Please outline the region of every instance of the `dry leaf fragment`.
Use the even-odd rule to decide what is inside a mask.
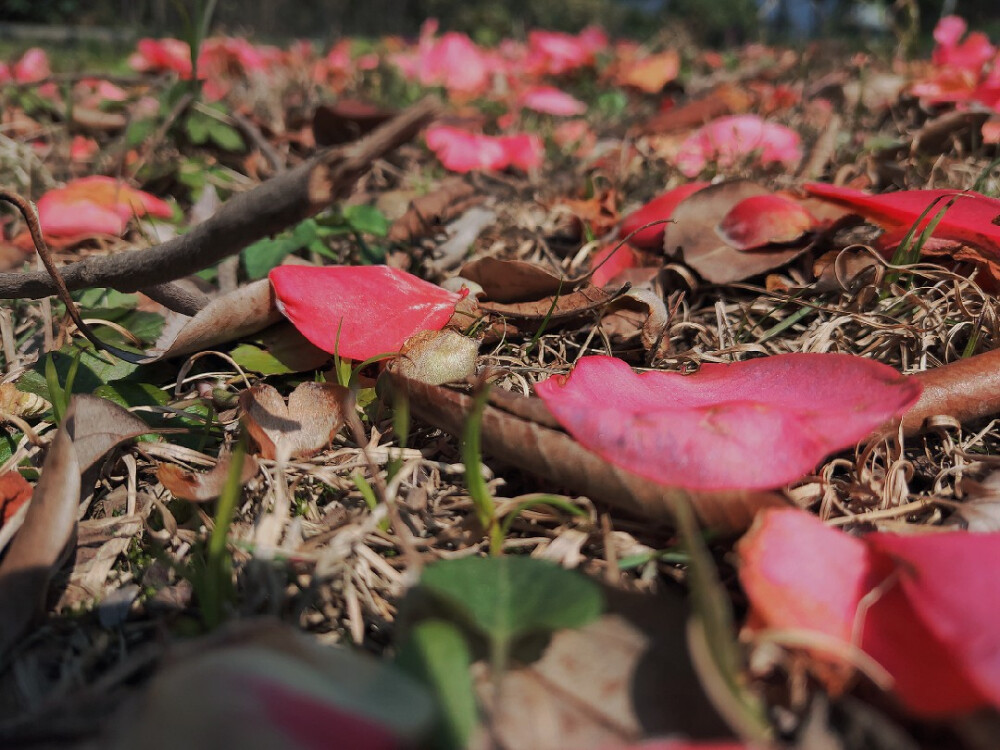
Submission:
[[[31,497],[33,490],[32,486],[27,482],[15,468],[0,475],[0,526],[7,522],[27,500]]]
[[[433,234],[446,224],[461,215],[472,206],[481,203],[486,197],[478,194],[476,188],[463,177],[452,177],[443,181],[436,190],[413,200],[404,214],[393,222],[388,231],[388,240],[395,242],[410,242]]]
[[[287,405],[278,391],[268,384],[260,383],[242,393],[239,400],[247,430],[259,447],[262,456],[267,459],[308,457],[316,454],[328,445],[344,423],[350,395],[349,389],[336,384],[305,382],[297,386],[290,396]]]
[[[470,338],[450,329],[439,331],[424,331],[411,336],[404,345],[398,357],[389,366],[409,378],[435,385],[462,381],[475,373],[479,344],[475,339]]]
[[[80,475],[116,445],[126,439],[148,432],[149,428],[143,422],[112,402],[90,395],[78,395],[73,397],[63,421],[52,442],[21,527],[13,539],[0,568],[0,656],[16,641],[39,613],[47,597],[49,581],[70,551],[83,486]]]
[[[157,477],[161,484],[176,497],[194,502],[206,502],[219,496],[227,480],[231,459],[228,454],[218,460],[213,468],[206,472],[197,472],[185,469],[174,464],[159,463],[156,470]],[[241,485],[250,481],[257,473],[259,467],[256,460],[251,456],[247,456],[244,461],[240,481]]]
[[[50,403],[38,395],[18,390],[14,383],[1,383],[0,388],[0,420],[6,415],[25,418],[36,417],[47,411],[51,407]]]
[[[562,277],[537,264],[518,260],[503,260],[490,257],[484,257],[467,263],[461,269],[459,274],[462,278],[478,283],[488,301],[500,303],[515,303],[536,300],[554,295],[560,291],[569,292],[568,283],[563,281]]]

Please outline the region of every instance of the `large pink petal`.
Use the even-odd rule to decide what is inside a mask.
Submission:
[[[718,228],[718,232],[727,243],[740,250],[748,250],[774,243],[787,243],[797,240],[814,226],[815,220],[800,203],[777,194],[765,194],[747,198],[735,205],[723,219]]]
[[[707,124],[688,137],[681,145],[675,160],[680,172],[689,177],[695,177],[712,161],[722,168],[728,168],[756,154],[761,164],[779,163],[787,167],[795,166],[802,158],[801,139],[797,133],[783,126],[767,122],[755,115],[738,115],[719,118]]]
[[[740,559],[740,579],[751,603],[752,621],[756,626],[817,631],[848,644],[863,613],[863,626],[858,645],[890,674],[894,681],[894,691],[907,709],[916,714],[938,716],[967,712],[985,705],[984,698],[957,664],[950,644],[938,639],[911,601],[906,590],[892,580],[898,569],[891,558],[878,549],[881,533],[858,539],[826,526],[813,515],[797,510],[765,511],[737,547]],[[834,692],[843,686],[843,677],[836,677],[818,654],[815,668]],[[862,614],[862,600],[871,593],[868,607]]]
[[[811,471],[826,455],[850,446],[910,407],[919,397],[920,385],[885,365],[858,357],[836,354],[787,354],[725,365],[706,364],[694,375],[664,372],[634,373],[624,361],[604,356],[583,357],[569,376],[556,376],[536,385],[536,391],[554,416],[580,443],[611,462],[662,484],[700,490],[776,488]]]
[[[969,678],[996,707],[1000,707],[1000,631],[996,628],[1000,620],[1000,585],[997,581],[997,573],[1000,569],[1000,533],[951,532],[913,535],[873,534],[865,538],[875,547],[900,562],[902,589],[930,631],[948,647],[955,660]]]
[[[71,198],[64,200],[58,198],[52,199],[49,193],[40,199],[37,204],[40,224],[44,234],[53,237],[75,237],[93,235],[121,236],[127,223],[113,209],[101,206],[88,201]]]
[[[321,349],[354,360],[364,360],[379,354],[397,352],[411,335],[424,330],[440,330],[448,322],[461,296],[400,270],[383,266],[331,267],[320,268],[286,265],[273,269],[269,275],[280,309],[307,339]]]

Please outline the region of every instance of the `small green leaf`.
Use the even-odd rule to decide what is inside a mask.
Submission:
[[[210,134],[211,119],[205,116],[195,112],[186,118],[184,122],[185,133],[192,144],[199,145],[204,145],[208,141]]]
[[[125,408],[129,408],[137,406],[164,406],[169,400],[168,393],[150,383],[137,383],[125,381],[119,381],[100,386],[93,391],[94,395],[107,399]]]
[[[382,237],[387,235],[390,224],[385,215],[375,206],[365,205],[350,205],[343,208],[343,215],[347,224],[355,231]]]
[[[269,352],[251,344],[240,344],[231,353],[232,359],[244,369],[263,375],[271,375],[288,374],[294,371]]]
[[[494,669],[502,669],[514,643],[520,639],[561,629],[583,626],[597,617],[603,606],[602,595],[597,584],[578,573],[567,570],[553,563],[528,557],[501,557],[456,559],[437,562],[426,569],[421,579],[421,588],[443,604],[465,624],[490,642]]]
[[[213,119],[209,119],[208,134],[213,142],[218,146],[227,151],[236,152],[245,151],[245,145],[242,137],[238,130],[222,122]]]
[[[244,268],[251,279],[263,278],[273,268],[279,265],[287,255],[300,249],[301,245],[292,237],[288,235],[283,235],[278,237],[260,240],[252,244],[243,250],[242,257]]]
[[[128,125],[125,136],[125,143],[127,148],[135,148],[149,139],[152,135],[156,127],[156,121],[152,119],[135,120]]]
[[[431,619],[417,624],[399,653],[396,663],[402,670],[426,685],[437,700],[440,716],[434,731],[434,747],[458,749],[466,747],[477,720],[475,693],[470,671],[472,661],[469,646],[459,629],[449,621]]]

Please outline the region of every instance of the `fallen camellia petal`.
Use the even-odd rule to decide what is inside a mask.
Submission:
[[[446,168],[459,173],[477,170],[498,170],[513,166],[527,171],[541,166],[544,156],[544,147],[540,139],[535,134],[518,134],[503,136],[491,136],[479,134],[448,126],[436,126],[428,129],[425,138],[427,144]]]
[[[901,539],[893,535],[874,533],[859,540],[825,525],[813,515],[796,510],[766,510],[737,547],[741,562],[740,579],[751,603],[751,623],[765,627],[816,631],[851,645],[857,624],[862,626],[857,645],[887,671],[894,681],[893,690],[907,709],[916,714],[941,716],[972,711],[987,704],[987,700],[963,669],[968,659],[988,657],[984,644],[993,639],[991,660],[982,665],[983,681],[995,690],[997,646],[991,619],[984,622],[980,616],[996,602],[988,567],[998,548],[996,535],[947,534],[959,541],[936,542],[937,534]],[[834,693],[843,689],[847,675],[816,654],[813,669]],[[968,554],[960,554],[955,563],[934,553],[957,550],[969,543]],[[975,578],[977,591],[967,592],[964,583]],[[971,645],[957,642],[974,632],[978,633]],[[920,559],[915,575],[905,565]],[[965,611],[970,605],[975,613],[966,622]],[[905,564],[900,566],[891,555],[898,556]],[[987,544],[993,548],[983,557]],[[944,564],[935,574],[929,571]],[[973,539],[981,537],[981,547]]]
[[[556,376],[535,385],[536,392],[556,419],[579,443],[616,465],[662,484],[696,490],[762,489],[778,487],[809,473],[828,454],[852,445],[912,406],[920,395],[920,385],[883,364],[844,354],[786,354],[730,364],[706,364],[694,375],[664,372],[634,373],[624,361],[608,356],[583,356],[569,376]]]
[[[727,243],[740,250],[747,250],[772,244],[782,244],[792,242],[800,238],[814,226],[815,221],[808,211],[797,202],[776,194],[766,194],[747,198],[735,205],[726,215],[718,226],[718,233]]]
[[[625,217],[618,233],[629,242],[639,248],[661,250],[665,231],[665,222],[669,220],[674,210],[684,200],[694,193],[708,186],[709,183],[696,181],[672,189],[660,195]]]
[[[161,199],[107,176],[99,175],[72,180],[64,186],[45,193],[37,203],[39,220],[44,233],[53,237],[71,237],[93,235],[121,235],[132,216],[142,217],[148,215],[163,218],[172,217],[170,205]]]
[[[616,277],[629,269],[637,267],[640,263],[640,257],[637,251],[627,243],[612,243],[594,253],[590,260],[590,266],[592,270],[590,280],[594,286],[604,287]]]
[[[580,115],[586,112],[588,106],[568,93],[554,87],[535,87],[525,92],[519,99],[521,106],[539,112],[556,116],[573,116]]]
[[[902,590],[927,627],[948,649],[954,661],[994,707],[1000,706],[1000,643],[995,626],[1000,617],[1000,605],[994,573],[1000,566],[1000,533],[949,532],[912,535],[871,534],[864,538],[873,547],[891,557],[900,565]]]
[[[850,208],[858,214],[888,230],[906,231],[917,224],[917,232],[921,232],[947,207],[943,217],[933,231],[933,238],[964,243],[990,254],[993,258],[1000,257],[1000,226],[996,223],[1000,218],[1000,199],[992,198],[974,192],[943,189],[902,191],[880,195],[874,195],[849,188],[810,182],[803,187],[809,194]]]
[[[689,177],[695,177],[711,162],[724,169],[734,166],[742,160],[755,156],[761,165],[776,163],[793,168],[802,158],[801,139],[797,133],[784,126],[767,122],[755,115],[737,115],[717,119],[700,128],[683,142],[676,156],[676,164],[681,173]]]
[[[286,265],[271,270],[269,276],[281,311],[310,342],[322,350],[355,360],[364,360],[377,355],[398,352],[408,337],[422,330],[441,330],[448,321],[462,295],[451,292],[398,269],[382,266],[338,267],[310,267]]]

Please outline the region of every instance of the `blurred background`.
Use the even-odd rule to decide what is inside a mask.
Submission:
[[[902,23],[910,27],[916,18],[927,36],[940,16],[958,12],[970,22],[971,27],[987,32],[1000,31],[1000,2],[994,0],[831,0],[558,0],[299,0],[217,0],[212,29],[264,41],[279,41],[297,36],[324,41],[341,36],[415,35],[424,18],[439,17],[443,29],[465,31],[484,44],[536,27],[576,32],[588,24],[599,24],[615,35],[643,39],[676,31],[701,44],[719,47],[748,41],[789,42],[841,36],[861,40],[893,35]],[[198,4],[185,0],[0,0],[0,40],[94,41],[129,44],[141,35],[181,35],[185,13]]]

